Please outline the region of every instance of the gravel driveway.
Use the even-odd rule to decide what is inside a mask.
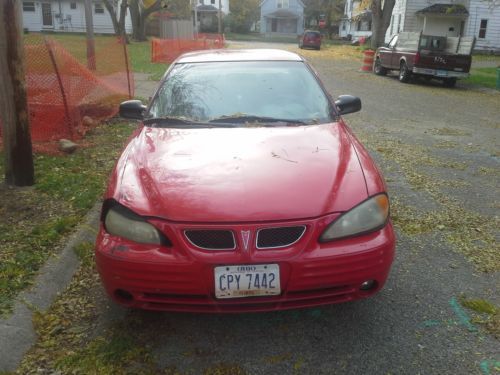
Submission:
[[[395,76],[380,77],[359,72],[358,63],[345,59],[333,60],[312,52],[305,52],[332,95],[351,94],[362,97],[363,111],[345,118],[376,159],[384,173],[393,202],[393,215],[398,231],[397,256],[388,283],[382,292],[370,299],[316,309],[258,314],[226,315],[205,315],[127,311],[112,304],[104,297],[100,286],[92,304],[100,307],[94,328],[96,337],[110,328],[129,327],[150,350],[154,366],[165,373],[258,374],[497,374],[500,358],[499,341],[481,325],[474,322],[471,311],[461,306],[459,297],[480,298],[499,305],[498,232],[500,94],[470,91],[458,85],[456,89],[446,89],[432,83],[400,84]],[[294,50],[294,45],[279,45]],[[137,373],[142,365],[130,370]],[[239,47],[250,46],[239,41]]]

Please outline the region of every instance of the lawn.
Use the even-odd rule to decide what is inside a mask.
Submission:
[[[497,82],[497,68],[493,67],[487,67],[483,68],[476,68],[471,69],[469,78],[463,81],[464,82],[480,86],[492,88],[496,88]]]
[[[149,40],[145,42],[131,42],[127,45],[130,62],[132,66],[132,71],[137,72],[150,74],[151,80],[159,80],[165,71],[168,65],[160,63],[151,63],[151,45]],[[85,61],[86,57],[86,40],[85,35],[72,33],[58,33],[56,34],[44,35],[53,39],[62,45],[74,56],[80,61]],[[116,36],[95,36],[95,46],[97,61],[98,63],[99,55],[109,52],[109,47],[115,44]],[[26,43],[41,43],[41,34],[28,34],[24,37]]]
[[[10,313],[14,299],[19,292],[31,284],[38,270],[50,256],[57,254],[63,244],[61,240],[70,234],[88,211],[102,195],[111,169],[124,143],[135,125],[111,121],[100,126],[88,133],[83,146],[73,154],[66,156],[52,156],[38,154],[34,156],[36,186],[25,188],[12,188],[0,184],[0,316]],[[3,152],[0,152],[0,176],[4,176]]]

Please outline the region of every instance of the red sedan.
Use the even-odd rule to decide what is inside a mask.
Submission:
[[[389,216],[389,203],[383,178],[368,153],[345,123],[341,115],[361,110],[360,98],[346,95],[332,101],[313,70],[298,54],[277,50],[228,50],[185,54],[172,64],[147,108],[138,100],[121,103],[120,112],[123,117],[142,120],[115,166],[105,197],[96,247],[97,267],[106,290],[115,301],[130,307],[160,310],[202,312],[242,312],[290,309],[349,301],[373,295],[384,286],[394,256],[395,238]]]

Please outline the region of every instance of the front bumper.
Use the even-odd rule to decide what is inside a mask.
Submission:
[[[232,313],[269,311],[309,307],[349,301],[367,297],[374,294],[384,286],[394,257],[395,241],[392,225],[388,223],[382,230],[366,235],[322,244],[317,242],[317,232],[324,226],[308,225],[308,231],[301,240],[289,248],[263,251],[253,250],[240,254],[236,251],[232,253],[194,250],[182,241],[175,240],[173,248],[168,248],[137,244],[109,235],[101,228],[96,245],[96,261],[98,270],[107,293],[117,302],[130,307],[154,310],[193,312]],[[276,296],[238,298],[220,300],[215,297],[214,268],[223,265],[252,264],[262,264],[277,263],[280,269],[281,294]],[[360,290],[360,285],[366,280],[375,280],[375,287],[367,291]]]
[[[433,76],[437,78],[456,78],[460,79],[469,77],[469,73],[453,71],[449,70],[440,70],[423,68],[413,67],[412,72],[415,74],[426,75]]]

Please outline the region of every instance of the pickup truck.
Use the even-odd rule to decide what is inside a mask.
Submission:
[[[475,41],[474,37],[448,37],[424,35],[420,32],[402,32],[391,39],[390,43],[377,49],[374,57],[373,72],[378,75],[384,75],[391,70],[399,70],[399,81],[406,83],[410,81],[413,76],[421,76],[428,79],[435,78],[442,80],[445,87],[454,87],[458,78],[468,78],[471,64],[471,54]]]

